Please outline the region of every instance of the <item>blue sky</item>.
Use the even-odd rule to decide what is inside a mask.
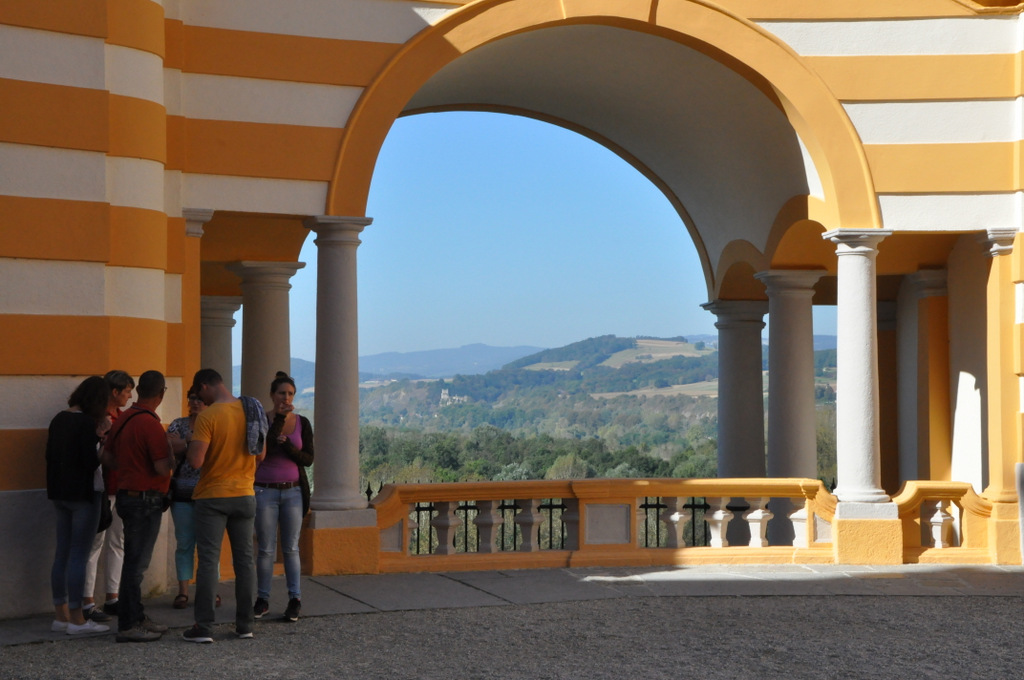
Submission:
[[[684,227],[664,196],[643,176],[611,152],[579,134],[522,117],[479,113],[440,113],[398,119],[387,138],[376,166],[367,213],[375,222],[364,230],[358,253],[360,355],[458,347],[465,344],[559,346],[601,334],[659,336],[714,333],[714,317],[698,306],[708,300],[697,253]],[[314,360],[316,249],[311,235],[299,257],[307,266],[293,277],[291,301],[292,356]],[[816,333],[834,334],[834,322],[826,318]],[[235,361],[240,360],[240,322],[235,329]]]

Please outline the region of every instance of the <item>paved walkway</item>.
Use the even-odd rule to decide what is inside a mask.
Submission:
[[[173,629],[155,644],[114,644],[110,633],[80,640],[49,632],[50,616],[0,622],[0,657],[5,678],[69,677],[170,678],[193,672],[219,677],[560,678],[591,677],[621,678],[626,673],[665,678],[806,677],[1020,677],[1018,651],[1024,631],[1024,567],[906,565],[897,567],[782,566],[708,566],[669,568],[601,568],[306,577],[303,583],[303,619],[294,625],[276,622],[287,600],[282,579],[275,580],[270,615],[257,623],[256,642],[234,639],[232,583],[223,583],[215,645],[186,645],[179,632],[191,624],[193,609],[173,610],[170,595],[147,601],[147,614]]]

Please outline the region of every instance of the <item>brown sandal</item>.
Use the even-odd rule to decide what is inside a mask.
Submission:
[[[173,604],[173,608],[178,609],[182,609],[186,608],[189,600],[188,594],[178,594],[174,599]]]

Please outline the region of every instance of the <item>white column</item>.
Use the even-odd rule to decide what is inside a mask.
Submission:
[[[219,372],[229,390],[233,388],[232,330],[236,323],[233,315],[240,308],[242,301],[241,296],[200,296],[201,322],[201,365],[205,368],[212,368]]]
[[[270,406],[270,384],[278,371],[291,372],[291,318],[288,302],[288,292],[292,287],[289,279],[306,264],[300,262],[234,262],[227,268],[242,278],[242,394],[260,399],[265,407]]]
[[[817,478],[816,416],[814,398],[814,360],[812,303],[815,285],[824,272],[804,270],[771,270],[754,275],[765,284],[769,299],[769,381],[767,455],[766,469],[768,477],[791,477]],[[770,508],[776,518],[767,525],[767,539],[770,545],[791,545],[796,537],[789,517],[798,508],[790,499],[778,498],[771,501]]]
[[[768,308],[767,303],[758,301],[731,301],[717,300],[701,306],[717,316],[715,325],[719,332],[718,469],[719,477],[765,477],[765,443],[763,426],[764,422],[761,333],[765,325],[763,317]]]
[[[814,395],[814,359],[812,302],[814,286],[824,272],[800,270],[774,270],[759,273],[754,277],[765,283],[769,299],[769,380],[767,458],[767,477],[817,477],[816,430]]]
[[[315,401],[317,458],[314,468],[315,491],[310,507],[316,511],[349,510],[367,508],[367,500],[359,486],[359,402],[358,381],[357,249],[361,231],[372,222],[371,218],[322,216],[307,219],[305,225],[317,234],[316,243],[318,252],[316,366],[316,397]],[[314,517],[315,526],[330,525]]]
[[[837,304],[837,459],[838,485],[835,492],[841,502],[886,504],[890,499],[881,487],[880,458],[878,357],[875,260],[877,255],[877,245],[892,231],[876,229],[859,230],[832,230],[823,236],[836,244],[838,261]],[[840,516],[853,517],[862,514],[852,507],[839,510]],[[888,519],[889,512],[878,515],[865,509],[864,515]]]
[[[928,426],[927,420],[921,418],[920,400],[928,396],[920,393],[922,370],[927,371],[927,366],[920,366],[921,355],[919,322],[920,316],[919,303],[923,298],[947,295],[945,270],[923,270],[904,277],[898,293],[896,326],[897,340],[898,453],[899,457],[899,482],[920,479],[919,428]]]

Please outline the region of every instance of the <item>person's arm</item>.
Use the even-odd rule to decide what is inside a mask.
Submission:
[[[99,463],[112,470],[117,469],[118,465],[116,457],[108,447],[103,442],[100,446],[99,457]]]
[[[172,448],[162,427],[157,420],[157,425],[147,430],[148,449],[151,451],[150,456],[154,470],[158,476],[171,476],[176,463]]]
[[[157,474],[161,476],[170,476],[174,469],[173,460],[173,456],[169,456],[152,462]]]
[[[312,429],[308,419],[298,415],[302,444],[302,448],[300,449],[294,446],[290,440],[286,440],[281,444],[289,458],[299,465],[305,467],[312,465],[314,458],[314,445]]]
[[[193,439],[189,444],[186,456],[190,466],[197,470],[201,469],[204,462],[209,445],[209,443]],[[258,459],[262,460],[262,456]],[[265,446],[264,453],[265,455]]]

